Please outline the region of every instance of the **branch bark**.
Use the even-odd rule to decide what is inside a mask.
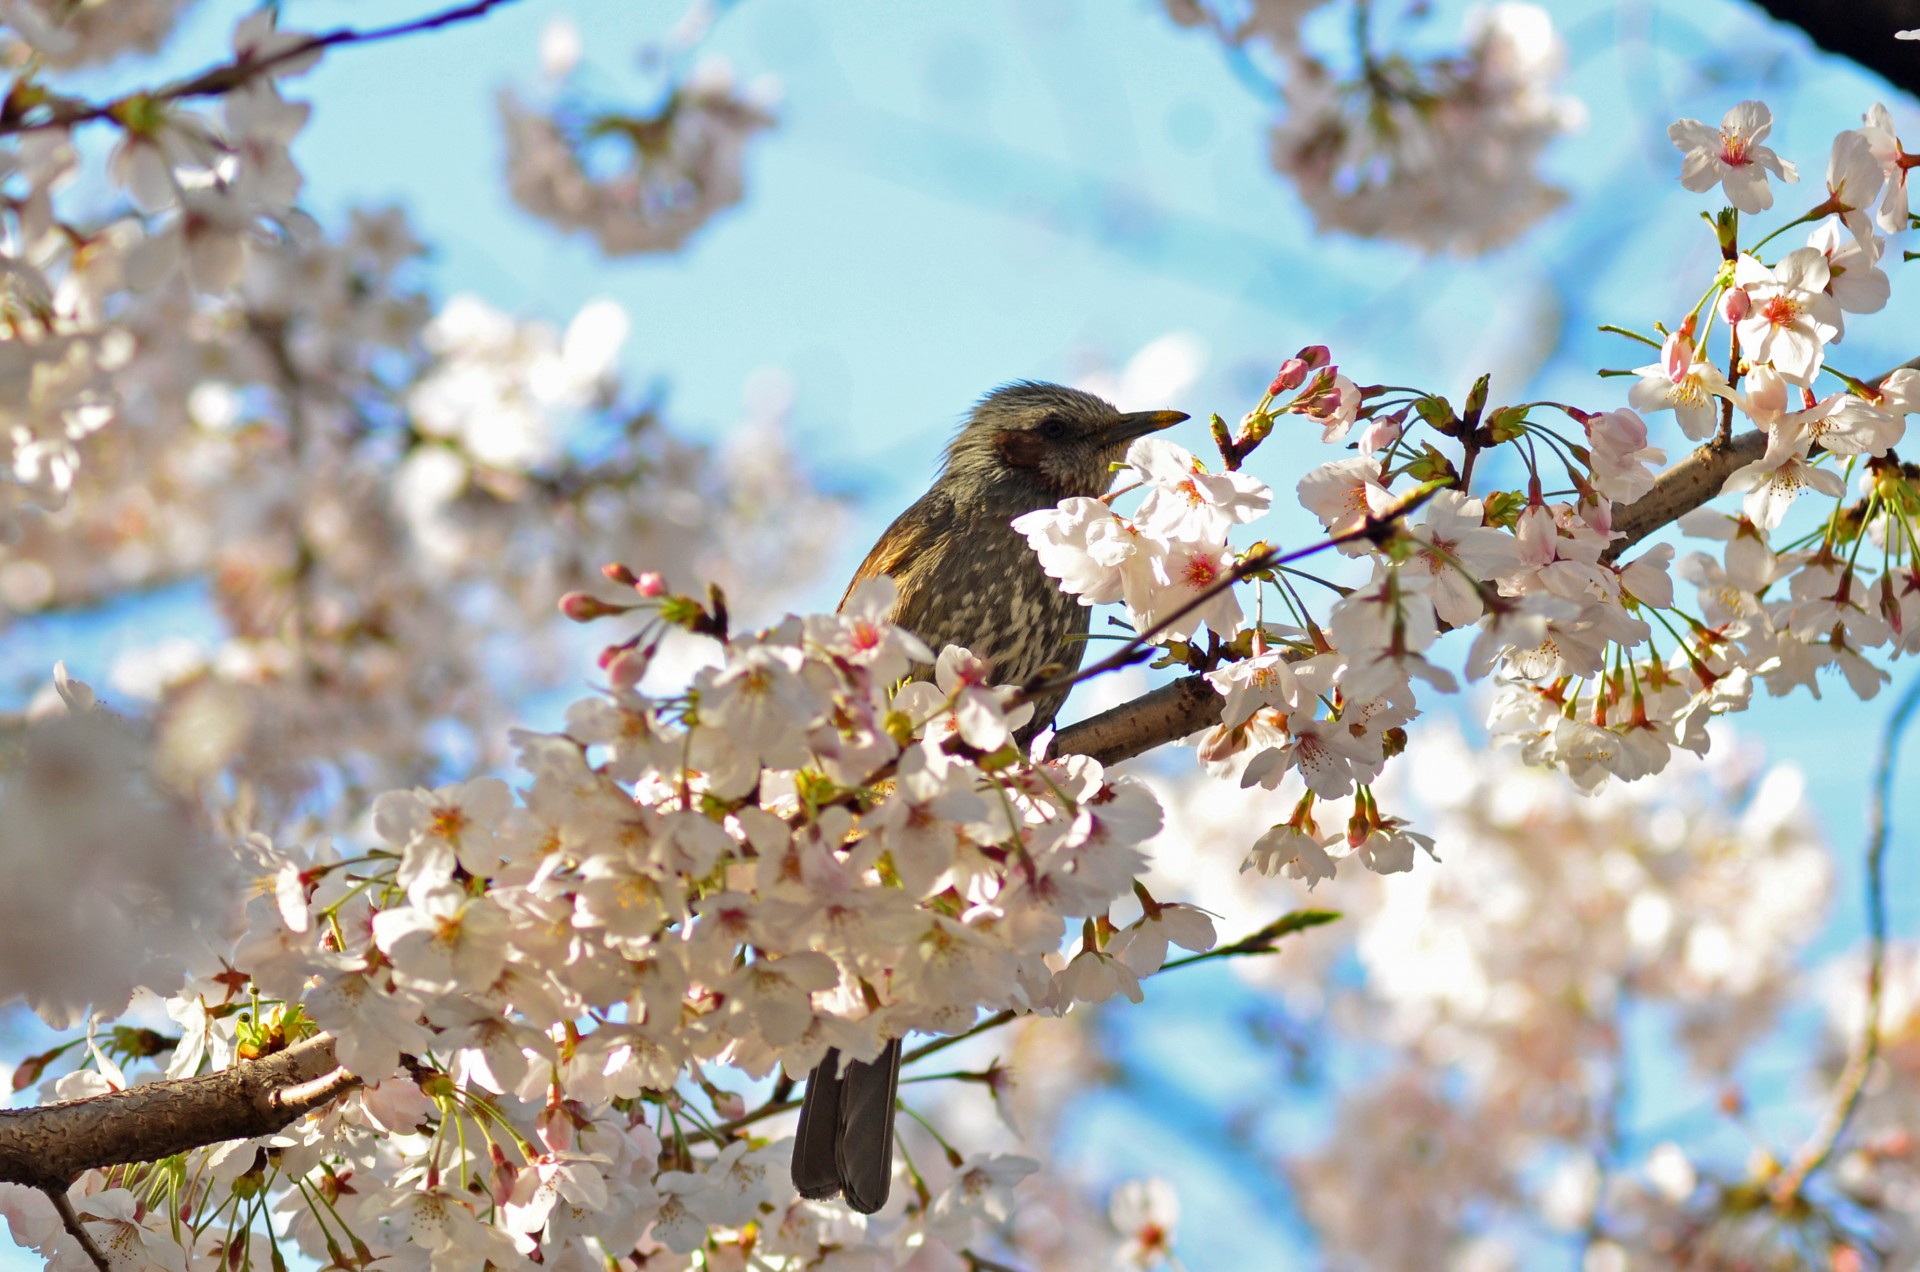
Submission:
[[[322,1033],[262,1059],[240,1062],[218,1073],[138,1085],[119,1092],[15,1110],[0,1110],[0,1182],[18,1183],[61,1194],[84,1170],[160,1159],[204,1145],[271,1134],[358,1085],[359,1079],[337,1064],[332,1036]]]

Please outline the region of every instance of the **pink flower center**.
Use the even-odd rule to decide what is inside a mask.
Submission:
[[[1202,589],[1214,583],[1220,574],[1217,565],[1210,557],[1200,554],[1194,554],[1188,558],[1184,568],[1184,580],[1188,586],[1197,589]]]
[[[861,651],[870,651],[881,645],[881,635],[876,626],[869,621],[859,620],[854,625],[851,642],[854,648]]]
[[[1190,478],[1181,483],[1177,490],[1186,496],[1190,506],[1199,507],[1204,501],[1204,497],[1199,490],[1195,481]]]
[[[1801,311],[1799,302],[1785,295],[1776,295],[1767,300],[1761,310],[1762,315],[1770,325],[1777,328],[1790,326],[1797,321]]]
[[[1750,142],[1749,138],[1738,130],[1733,131],[1723,131],[1723,141],[1722,160],[1731,166],[1745,166],[1750,162],[1747,153]]]
[[[456,805],[448,807],[435,807],[431,817],[431,832],[434,836],[445,840],[454,841],[459,839],[467,822],[467,816],[464,810]]]

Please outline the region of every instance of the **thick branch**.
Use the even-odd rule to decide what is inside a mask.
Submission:
[[[0,1110],[0,1181],[62,1191],[86,1169],[157,1160],[204,1145],[271,1134],[355,1086],[359,1080],[338,1065],[331,1035],[321,1034],[259,1060],[239,1062],[225,1071],[190,1078],[155,1082],[104,1095],[15,1110]]]
[[[1757,429],[1731,438],[1724,446],[1711,443],[1702,446],[1664,472],[1644,497],[1614,512],[1613,530],[1624,537],[1615,539],[1603,555],[1610,562],[1654,532],[1702,506],[1719,494],[1729,474],[1762,458],[1768,435]]]

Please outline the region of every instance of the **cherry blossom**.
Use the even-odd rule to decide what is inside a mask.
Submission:
[[[1767,180],[1768,171],[1789,184],[1798,180],[1796,168],[1763,143],[1771,131],[1773,119],[1768,107],[1757,101],[1744,101],[1729,109],[1717,130],[1691,118],[1679,120],[1668,128],[1668,136],[1684,156],[1680,183],[1689,190],[1703,192],[1721,184],[1730,203],[1744,213],[1755,214],[1768,210],[1774,199]]]
[[[1150,488],[1140,505],[1137,521],[1146,532],[1199,540],[1223,540],[1235,525],[1250,522],[1265,514],[1273,501],[1267,485],[1242,472],[1208,473],[1192,454],[1160,438],[1144,437],[1130,444],[1125,462]]]
[[[1770,362],[1783,377],[1797,384],[1809,384],[1821,367],[1825,345],[1839,336],[1841,317],[1837,303],[1826,292],[1831,276],[1825,255],[1817,248],[1801,248],[1787,254],[1771,271],[1746,254],[1736,262],[1734,280],[1752,298],[1752,310],[1737,325],[1743,348],[1753,360]]]
[[[1872,156],[1881,166],[1885,181],[1885,193],[1874,219],[1880,228],[1890,234],[1908,229],[1909,203],[1907,184],[1908,169],[1902,162],[1905,154],[1890,113],[1883,104],[1874,103],[1863,117],[1864,127],[1859,130],[1869,144]]]
[[[1170,1185],[1161,1179],[1151,1178],[1126,1182],[1115,1190],[1110,1206],[1111,1222],[1128,1238],[1120,1256],[1133,1267],[1149,1268],[1161,1265],[1170,1255],[1181,1215],[1178,1197]]]
[[[1855,239],[1863,244],[1870,244],[1873,239],[1869,211],[1881,192],[1886,178],[1881,162],[1876,155],[1874,141],[1864,130],[1849,130],[1836,134],[1830,155],[1826,180],[1828,196],[1825,206],[1838,213]]]
[[[1805,489],[1835,497],[1844,492],[1845,482],[1833,469],[1813,465],[1799,452],[1788,449],[1777,455],[1767,456],[1737,470],[1727,478],[1724,489],[1728,493],[1744,493],[1743,509],[1747,518],[1760,529],[1771,531],[1779,526],[1792,504]]]
[[[1634,369],[1642,379],[1629,390],[1628,405],[1643,414],[1672,409],[1683,433],[1691,440],[1703,441],[1712,435],[1717,424],[1717,409],[1713,398],[1729,396],[1725,374],[1710,362],[1698,357],[1691,340],[1675,332],[1666,339],[1661,362]]]

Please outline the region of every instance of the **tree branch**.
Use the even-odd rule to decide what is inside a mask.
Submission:
[[[67,1232],[73,1236],[89,1259],[100,1272],[112,1272],[112,1266],[108,1258],[85,1228],[69,1198],[65,1187],[47,1187],[42,1190],[52,1203]]]
[[[1890,831],[1889,816],[1893,776],[1898,747],[1920,702],[1920,679],[1905,692],[1885,726],[1874,777],[1864,871],[1869,950],[1861,1035],[1835,1087],[1833,1104],[1772,1190],[1777,1204],[1784,1205],[1799,1199],[1808,1178],[1822,1168],[1836,1149],[1859,1104],[1879,1050],[1887,935],[1887,921],[1884,884],[1884,858]]]
[[[0,1180],[61,1193],[85,1170],[120,1164],[152,1161],[210,1144],[271,1134],[357,1085],[360,1080],[337,1064],[332,1037],[322,1033],[262,1059],[240,1062],[220,1072],[188,1078],[153,1082],[102,1095],[15,1110],[0,1110]]]
[[[265,72],[337,45],[370,43],[437,29],[478,18],[513,0],[474,0],[470,3],[402,23],[371,29],[342,28],[316,35],[265,56],[241,56],[154,90],[141,90],[101,103],[49,94],[29,109],[18,109],[11,94],[0,116],[0,136],[82,124],[111,118],[135,100],[170,101],[221,95],[241,86]]]

